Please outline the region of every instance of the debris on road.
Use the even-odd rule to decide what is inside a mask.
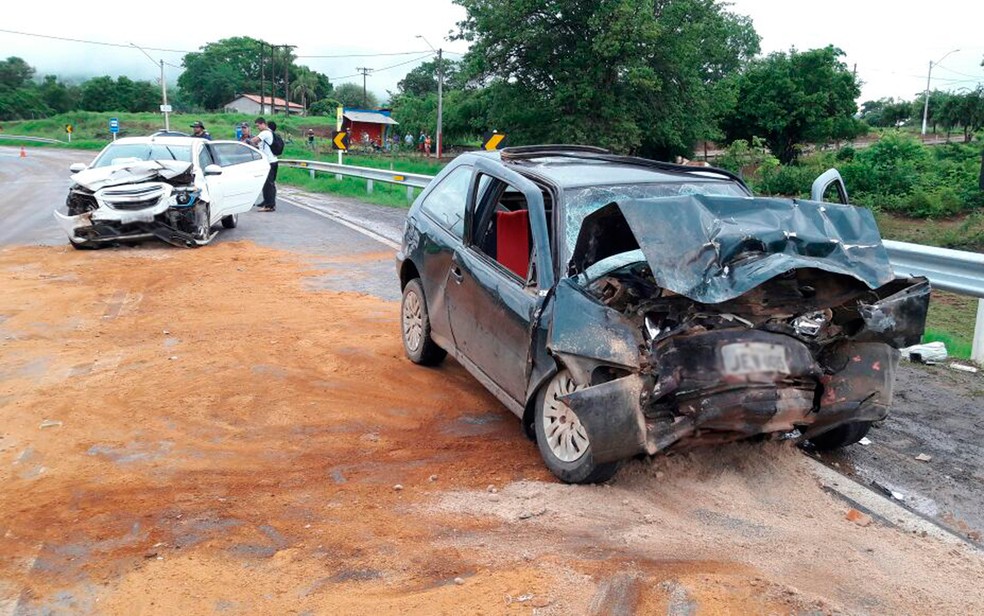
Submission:
[[[870,445],[872,441],[867,437],[863,437],[857,442],[861,445],[865,446]]]
[[[403,489],[403,485],[401,484],[397,484],[393,486],[393,489],[396,491],[402,491]]]
[[[962,364],[952,363],[948,365],[951,369],[972,374],[976,374],[979,370],[975,367]]]
[[[948,358],[948,350],[943,342],[936,341],[923,344],[918,344],[900,349],[903,359],[924,364],[931,365],[943,362]]]
[[[932,460],[932,456],[924,453],[921,453],[915,456],[915,460],[923,462],[929,462]]]
[[[845,519],[863,527],[869,526],[872,522],[872,518],[856,509],[852,508],[845,514]]]
[[[48,420],[46,419],[40,423],[39,428],[40,429],[55,427],[61,427],[63,424],[63,422],[58,420]]]

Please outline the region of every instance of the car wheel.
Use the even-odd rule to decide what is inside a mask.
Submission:
[[[562,369],[538,392],[536,400],[535,421],[536,440],[542,457],[549,470],[562,481],[576,484],[601,483],[613,477],[619,469],[619,462],[598,464],[594,462],[587,432],[572,409],[558,398],[580,389],[567,369]]]
[[[401,306],[402,324],[402,336],[405,353],[410,360],[417,364],[430,366],[439,364],[446,355],[446,351],[438,346],[430,337],[430,322],[422,286],[419,277],[409,281],[404,289]]]
[[[238,214],[234,214],[232,215],[226,216],[221,219],[222,226],[226,229],[232,229],[238,227]]]
[[[207,241],[211,235],[211,228],[210,207],[206,202],[203,212],[200,213],[200,218],[197,219],[197,226],[195,236],[200,241]]]
[[[816,449],[822,451],[829,451],[853,444],[861,440],[867,434],[871,427],[871,422],[854,422],[841,425],[829,431],[809,439]]]

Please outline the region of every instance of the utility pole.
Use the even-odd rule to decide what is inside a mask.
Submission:
[[[422,39],[437,55],[438,87],[438,102],[437,117],[436,140],[436,155],[439,160],[442,154],[443,140],[442,122],[443,116],[443,47],[435,50],[426,38],[421,35],[415,37]]]
[[[169,131],[169,107],[167,97],[166,83],[164,73],[164,62],[162,58],[160,61],[162,94],[163,101],[162,108],[164,112],[165,127],[165,131]]]
[[[364,92],[363,99],[363,107],[364,109],[368,107],[367,101],[367,97],[366,76],[374,69],[368,68],[360,68],[355,69],[360,71],[363,77],[364,86],[363,88]]]
[[[290,101],[289,90],[290,81],[289,78],[289,68],[291,64],[290,58],[291,50],[297,46],[295,45],[287,45],[283,45],[285,52],[285,68],[284,72],[285,84],[285,98],[284,96],[285,105],[284,109],[285,113],[285,118],[289,118],[290,113],[289,106]]]
[[[934,64],[932,60],[929,63],[929,68],[927,76],[927,84],[925,92],[924,112],[923,114],[921,135],[926,135],[928,114],[928,107],[930,91],[930,85],[931,75]],[[953,53],[960,51],[959,49],[954,49],[942,56],[935,64],[938,65],[948,56]]]
[[[260,58],[260,116],[264,115],[265,99],[265,51],[266,43],[261,41]]]

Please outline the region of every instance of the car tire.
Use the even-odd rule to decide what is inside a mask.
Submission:
[[[572,484],[602,483],[612,478],[618,471],[621,462],[595,463],[592,454],[587,434],[573,410],[557,398],[579,389],[568,370],[563,368],[539,390],[535,402],[535,415],[534,420],[537,445],[548,469],[561,481]]]
[[[815,448],[820,451],[828,451],[838,449],[856,443],[866,436],[871,427],[872,423],[863,421],[844,424],[824,433],[809,439]]]
[[[226,229],[235,229],[238,225],[238,214],[233,214],[223,217],[221,220],[222,227]]]
[[[430,337],[430,325],[426,302],[420,278],[414,278],[408,282],[404,288],[401,304],[401,326],[403,344],[406,356],[414,363],[419,365],[432,366],[439,364],[446,357],[446,351],[437,345]]]
[[[204,224],[198,224],[195,233],[196,239],[199,241],[207,241],[212,233],[211,229],[212,229],[210,214],[210,205],[206,203],[204,206]]]

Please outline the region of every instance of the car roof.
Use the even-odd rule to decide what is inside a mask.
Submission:
[[[119,144],[130,144],[153,143],[158,143],[166,145],[191,145],[196,141],[202,141],[202,139],[188,136],[167,136],[163,135],[153,136],[137,136],[120,138],[108,145]]]
[[[640,158],[613,155],[603,149],[587,146],[558,145],[509,148],[493,152],[474,152],[475,156],[492,159],[505,165],[543,177],[562,188],[577,188],[606,185],[673,182],[720,182],[737,183],[747,189],[742,180],[730,172],[712,167],[686,166]]]

